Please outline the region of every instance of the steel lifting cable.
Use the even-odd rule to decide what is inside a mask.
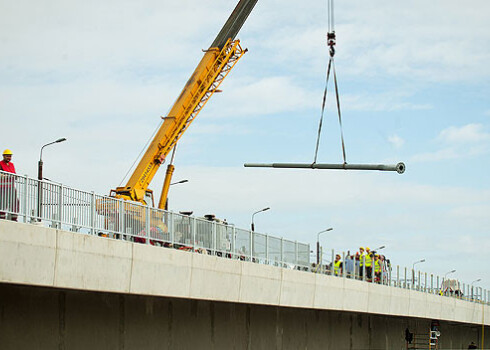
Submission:
[[[327,5],[328,11],[327,15],[328,19],[328,26],[327,43],[329,47],[329,61],[327,71],[325,87],[323,97],[321,114],[318,131],[315,153],[313,164],[315,164],[317,159],[322,127],[325,108],[329,80],[331,70],[333,73],[334,85],[335,87],[336,101],[341,137],[342,152],[344,164],[347,164],[342,122],[341,116],[340,97],[339,98],[338,83],[335,68],[334,60],[336,39],[334,24],[334,0],[329,0]]]
[[[124,181],[127,177],[128,175],[134,167],[136,163],[141,157],[142,154],[144,153],[148,146],[151,141],[159,129],[164,120],[163,116],[152,134],[148,139],[147,141],[134,161],[124,176],[119,185],[121,187]]]

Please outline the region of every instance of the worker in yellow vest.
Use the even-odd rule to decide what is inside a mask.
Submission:
[[[341,256],[338,254],[336,254],[335,260],[333,266],[334,264],[334,275],[337,276],[341,275],[342,273],[343,264],[342,266]]]
[[[366,277],[367,279],[371,279],[372,277],[372,269],[373,255],[371,252],[369,247],[366,247],[366,253],[364,262],[366,269]]]
[[[381,281],[381,263],[379,258],[379,254],[374,254],[374,269],[376,281],[379,283],[379,281]]]

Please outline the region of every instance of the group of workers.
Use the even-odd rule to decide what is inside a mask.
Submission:
[[[17,213],[19,208],[19,204],[16,192],[15,185],[15,181],[12,176],[4,175],[0,176],[0,219],[9,219],[17,222],[17,215],[14,213]],[[3,158],[0,162],[0,170],[9,173],[16,174],[15,167],[11,160],[13,154],[11,150],[5,149],[2,154]]]
[[[339,276],[343,275],[345,268],[345,274],[347,278],[365,279],[368,281],[372,281],[373,277],[375,282],[381,283],[382,279],[386,279],[388,277],[388,273],[391,269],[390,261],[383,255],[379,254],[375,251],[371,251],[369,247],[360,247],[358,252],[354,255],[348,251],[343,262],[340,254],[336,254],[335,259],[331,265],[330,269],[334,275]]]

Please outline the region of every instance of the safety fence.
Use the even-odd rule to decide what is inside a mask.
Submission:
[[[393,267],[388,261],[383,262],[378,273],[351,256],[341,253],[342,268],[338,262],[336,267],[334,250],[330,263],[316,265],[310,262],[310,245],[238,228],[225,222],[212,218],[199,218],[184,214],[161,210],[137,203],[100,195],[75,189],[59,184],[0,171],[0,219],[8,219],[80,233],[131,242],[171,248],[270,265],[329,275],[340,278],[347,278],[394,287],[457,298],[473,302],[490,303],[490,292],[472,284],[465,284],[458,281],[397,266]]]
[[[335,250],[331,250],[331,260],[325,263],[321,257],[322,264],[312,266],[312,272],[329,275],[340,278],[356,279],[361,281],[416,291],[448,297],[452,297],[472,302],[490,304],[490,291],[481,287],[472,284],[462,283],[456,279],[450,279],[447,275],[456,271],[452,271],[443,277],[438,275],[420,271],[413,268],[409,268],[391,265],[390,260],[382,260],[378,257],[373,257],[372,262],[367,262],[364,256],[360,258],[353,255],[348,255],[344,252],[335,252]],[[340,256],[336,264],[336,255]]]
[[[0,171],[0,218],[11,219],[69,231],[134,242],[191,251],[271,265],[309,269],[310,246],[306,244],[238,228],[216,219],[199,218],[188,215],[161,210],[137,203],[100,195],[75,189],[59,184]]]

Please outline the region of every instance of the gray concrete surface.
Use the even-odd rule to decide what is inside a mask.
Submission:
[[[406,349],[405,328],[409,328],[411,332],[428,335],[430,320],[339,311],[305,309],[237,303],[213,302],[213,301],[81,291],[17,285],[0,283],[0,350],[73,349],[229,349],[243,350],[262,349],[310,349]],[[444,322],[440,324],[440,349],[466,349],[471,340],[479,344],[482,326]],[[490,335],[490,328],[486,326],[485,333]]]
[[[330,310],[443,320],[463,323],[490,324],[490,307],[457,299],[347,279],[204,255],[104,238],[0,220],[0,282],[101,292],[114,292],[128,294],[172,297],[240,303],[324,310]]]

